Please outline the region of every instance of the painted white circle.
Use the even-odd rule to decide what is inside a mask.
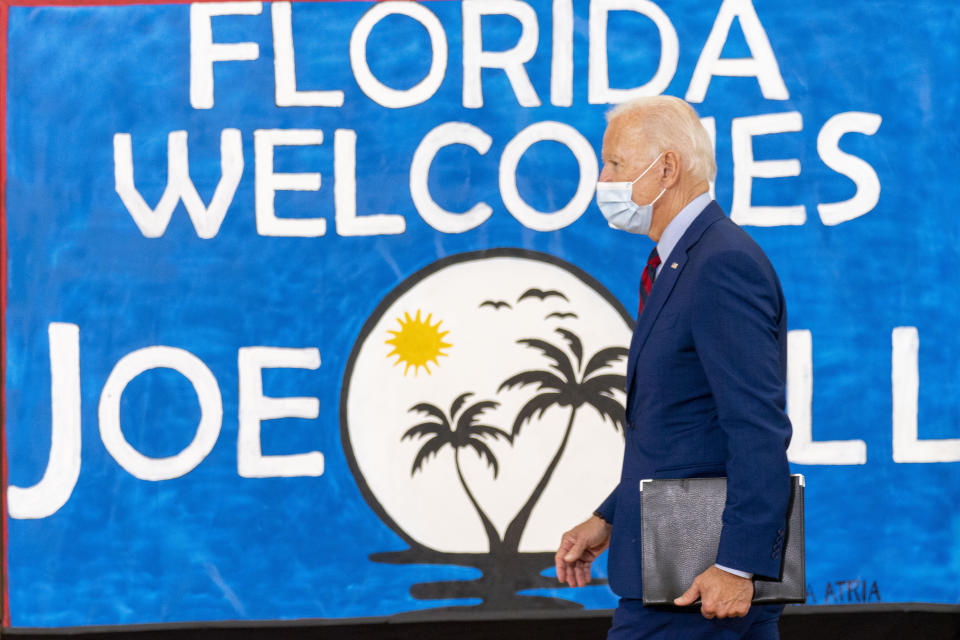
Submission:
[[[497,462],[498,472],[470,446],[459,449],[459,461],[465,489],[458,474],[453,446],[447,445],[425,458],[414,473],[414,460],[431,438],[429,433],[403,437],[414,425],[437,420],[423,412],[410,411],[416,405],[427,402],[449,416],[453,401],[463,393],[472,392],[456,413],[460,415],[474,403],[490,400],[500,404],[480,415],[477,423],[511,431],[517,414],[529,400],[544,393],[537,384],[500,390],[502,382],[523,371],[554,371],[553,362],[540,350],[517,340],[536,338],[559,347],[577,368],[577,358],[557,328],[566,329],[582,341],[582,366],[601,348],[621,347],[625,355],[590,375],[624,374],[631,330],[627,320],[603,294],[564,267],[538,258],[500,255],[454,262],[420,279],[394,299],[372,322],[347,373],[344,422],[348,444],[366,487],[395,525],[415,541],[435,551],[484,553],[490,548],[480,515],[467,494],[468,489],[501,536],[535,489],[559,449],[570,419],[574,415],[569,441],[524,530],[518,549],[522,552],[554,551],[562,533],[589,515],[618,483],[624,443],[621,431],[586,403],[573,414],[571,407],[553,404],[524,424],[512,443],[505,438],[481,437]],[[403,332],[401,321],[432,329],[448,346],[437,349],[435,344],[405,343],[399,351],[435,350],[443,353],[425,367],[411,366],[394,354],[396,332]],[[622,406],[625,397],[621,387],[608,394]]]

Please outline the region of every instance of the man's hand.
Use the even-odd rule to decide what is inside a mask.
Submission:
[[[687,606],[693,604],[699,596],[701,602],[701,613],[706,618],[744,617],[749,610],[754,591],[753,583],[751,579],[741,577],[712,566],[697,577],[690,588],[673,602],[678,606]]]
[[[591,563],[607,548],[609,542],[611,525],[597,516],[592,517],[563,534],[560,546],[555,557],[557,577],[559,582],[566,582],[570,587],[584,586],[590,582]]]

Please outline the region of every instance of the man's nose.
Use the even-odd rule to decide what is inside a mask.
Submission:
[[[608,182],[613,181],[610,174],[612,173],[607,165],[604,165],[600,174],[598,181],[601,182]]]

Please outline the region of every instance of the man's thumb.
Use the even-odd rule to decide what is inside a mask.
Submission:
[[[678,606],[687,606],[694,603],[700,595],[699,589],[695,583],[683,594],[674,600],[674,604]]]
[[[586,548],[586,543],[579,539],[571,548],[564,558],[564,562],[569,564],[578,561]]]

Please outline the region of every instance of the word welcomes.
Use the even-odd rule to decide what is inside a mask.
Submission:
[[[506,210],[528,229],[545,232],[563,229],[579,219],[589,207],[600,169],[592,145],[572,126],[556,120],[544,120],[520,129],[505,147],[497,163],[498,192]],[[370,101],[390,110],[407,109],[432,99],[447,77],[449,48],[445,27],[430,9],[416,2],[396,1],[375,4],[356,24],[347,44],[353,81]],[[662,94],[675,77],[679,57],[679,39],[669,16],[649,0],[591,0],[589,14],[588,104],[613,104],[638,96]],[[143,236],[162,237],[178,203],[182,202],[200,238],[216,237],[244,174],[243,133],[237,128],[223,128],[220,133],[220,178],[210,202],[205,204],[190,176],[186,129],[168,133],[167,185],[158,203],[151,208],[134,184],[133,139],[128,132],[113,135],[115,190]],[[462,0],[462,108],[476,109],[484,106],[483,69],[504,72],[519,106],[531,110],[544,104],[524,66],[537,55],[541,17],[523,1]],[[750,0],[725,0],[721,5],[691,77],[685,97],[691,103],[703,102],[713,76],[755,77],[765,100],[784,101],[790,97],[769,39]],[[808,216],[804,205],[753,206],[751,197],[754,180],[799,176],[802,169],[798,158],[754,161],[753,138],[802,131],[805,125],[800,111],[734,117],[729,133],[734,171],[731,216],[738,224],[761,226],[803,225]],[[253,130],[256,230],[261,236],[318,237],[327,234],[328,216],[298,217],[279,215],[274,205],[277,191],[320,191],[321,172],[275,172],[274,153],[280,147],[322,145],[326,134],[315,128]],[[427,187],[430,169],[440,149],[462,144],[485,156],[494,141],[481,127],[461,121],[438,122],[410,153],[409,197],[418,215],[440,233],[462,233],[482,225],[495,210],[487,201],[473,202],[460,212],[443,209]],[[846,133],[875,134],[883,121],[879,114],[849,111],[835,114],[820,125],[816,143],[818,156],[827,167],[853,181],[857,190],[849,200],[816,205],[823,224],[835,225],[869,213],[879,201],[880,181],[870,163],[840,150],[839,142]],[[214,43],[212,23],[215,16],[260,16],[261,2],[194,3],[190,10],[190,105],[197,110],[214,108],[214,64],[237,64],[260,58],[257,42]],[[394,211],[357,214],[356,130],[344,127],[333,131],[334,220],[338,236],[397,235],[406,232],[405,194],[396,194]],[[432,61],[425,77],[412,88],[397,90],[375,76],[366,58],[374,27],[390,15],[402,15],[415,21],[425,29]],[[653,22],[659,33],[661,47],[656,72],[645,84],[629,88],[611,88],[606,30],[611,12],[638,13]],[[523,199],[517,187],[517,167],[530,146],[545,141],[560,143],[572,153],[580,167],[576,191],[567,203],[553,211],[539,211]],[[270,6],[276,106],[342,109],[348,106],[343,89],[299,90],[296,76],[291,4],[277,1]],[[549,98],[553,107],[574,107],[574,24],[572,0],[553,0]],[[484,50],[482,16],[505,15],[521,24],[516,45],[504,51]],[[720,58],[735,19],[739,22],[751,56],[746,58]],[[702,119],[716,146],[716,120],[708,115]]]

